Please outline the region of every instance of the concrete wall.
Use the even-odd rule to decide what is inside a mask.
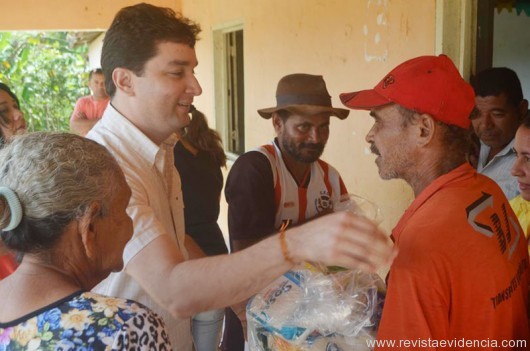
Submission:
[[[199,63],[196,72],[205,92],[195,102],[210,118],[210,123],[215,126],[213,40],[213,31],[227,25],[242,22],[244,31],[245,79],[245,115],[246,150],[267,142],[274,136],[271,123],[258,117],[256,109],[275,105],[274,93],[278,79],[288,73],[300,72],[324,75],[334,105],[339,106],[338,93],[372,87],[389,71],[404,60],[415,56],[436,53],[436,0],[194,0],[150,0],[153,4],[182,10],[184,14],[200,23],[203,29],[197,48]],[[352,112],[347,120],[332,119],[330,140],[323,157],[340,171],[350,191],[375,201],[381,208],[384,216],[383,227],[389,232],[413,198],[411,190],[401,180],[384,181],[380,179],[364,138],[372,122],[367,112]],[[21,0],[9,3],[0,14],[0,30],[105,30],[120,7],[131,5],[139,1],[115,0],[72,1],[68,0]],[[99,66],[97,54],[99,42],[95,42],[90,59],[91,68]],[[224,213],[220,222],[224,224]]]
[[[201,40],[197,45],[197,52],[200,62],[196,72],[203,87],[203,95],[196,99],[196,104],[211,118],[214,113],[214,93],[213,30],[226,25],[242,22],[244,30],[245,78],[245,115],[246,150],[267,142],[274,136],[271,122],[258,117],[256,109],[275,105],[275,91],[278,80],[286,74],[298,72],[324,75],[334,106],[340,106],[338,93],[372,87],[389,71],[399,63],[414,56],[435,53],[435,0],[415,0],[378,1],[356,0],[276,0],[258,1],[236,0],[182,0],[183,13],[202,24],[203,31]],[[349,119],[342,121],[332,118],[330,139],[323,157],[341,172],[349,191],[373,200],[381,207],[384,218],[383,227],[388,231],[393,227],[413,198],[412,193],[407,185],[398,180],[380,181],[375,164],[364,137],[371,126],[372,121],[367,112],[351,112]]]
[[[530,28],[530,17],[523,12],[518,16],[515,9],[511,13],[504,9],[500,14],[495,11],[494,22],[493,62],[493,67],[507,67],[513,69],[518,75],[522,85],[524,97],[530,100],[530,67],[527,60],[530,56],[530,31],[526,29]]]
[[[89,44],[89,69],[101,68],[101,55],[103,43],[105,32],[102,32],[98,37]]]
[[[117,11],[123,7],[132,5],[142,1],[134,0],[92,0],[88,1],[84,0],[16,0],[2,3],[2,11],[0,11],[0,31],[28,30],[88,30],[107,29]],[[149,0],[145,2],[160,6],[170,7],[177,10],[181,8],[181,0]]]

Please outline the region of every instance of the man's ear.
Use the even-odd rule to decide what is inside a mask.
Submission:
[[[273,114],[272,112],[272,122],[275,132],[277,133],[282,130],[283,125],[283,121],[275,111]]]
[[[127,69],[118,67],[113,70],[112,74],[112,78],[115,85],[117,89],[122,91],[128,95],[134,95],[134,87],[132,74],[133,76],[133,72]]]
[[[436,127],[436,122],[432,116],[428,114],[420,114],[418,120],[417,126],[418,130],[418,144],[422,146],[427,145],[432,139],[435,133]]]
[[[96,239],[97,233],[95,227],[95,222],[98,218],[100,214],[101,210],[101,205],[97,202],[92,202],[78,220],[78,232],[81,238],[86,255],[90,258],[95,258],[95,251],[97,250]]]
[[[521,121],[524,119],[528,112],[528,107],[529,105],[528,100],[524,99],[523,99],[519,105],[519,112]]]

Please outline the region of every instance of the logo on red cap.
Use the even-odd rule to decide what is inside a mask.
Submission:
[[[382,88],[385,89],[390,85],[396,82],[393,76],[392,75],[388,75],[388,76],[384,78]]]
[[[372,89],[340,94],[341,101],[347,106],[353,109],[370,109],[385,105],[391,102],[398,104],[416,112],[429,114],[435,119],[445,123],[463,128],[469,128],[471,121],[469,117],[475,105],[475,101],[473,88],[463,79],[459,71],[450,58],[443,54],[438,56],[420,56],[404,62],[393,69]]]

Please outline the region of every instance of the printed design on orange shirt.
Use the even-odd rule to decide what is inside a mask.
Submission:
[[[466,209],[468,221],[473,228],[478,232],[490,238],[494,235],[496,236],[501,253],[504,254],[508,248],[508,258],[511,258],[521,236],[520,228],[517,224],[516,220],[507,214],[506,203],[503,203],[501,207],[502,211],[500,215],[495,212],[491,213],[488,218],[489,223],[484,223],[483,219],[479,222],[476,218],[484,212],[493,210],[493,196],[490,194],[482,192],[483,195],[470,205]],[[515,233],[511,232],[514,227]],[[512,237],[514,233],[516,237]]]
[[[520,285],[522,278],[524,274],[528,269],[529,263],[528,258],[524,257],[519,263],[516,274],[514,276],[510,281],[509,285],[501,291],[496,295],[490,299],[494,308],[497,308],[499,304],[510,299]]]
[[[320,196],[315,199],[315,207],[318,213],[321,213],[332,208],[332,200],[330,195],[328,191],[326,190],[321,190],[320,192]]]
[[[499,250],[504,256],[507,252],[507,259],[510,260],[518,245],[522,235],[520,227],[514,218],[508,214],[506,202],[502,203],[499,209],[496,209],[502,213],[494,212],[494,197],[490,194],[482,192],[482,196],[466,208],[467,218],[470,225],[479,233],[489,238],[496,239]],[[528,269],[529,264],[528,257],[524,257],[518,264],[516,273],[512,278],[507,286],[494,296],[490,298],[493,308],[497,308],[501,303],[510,299],[520,285],[524,274]]]

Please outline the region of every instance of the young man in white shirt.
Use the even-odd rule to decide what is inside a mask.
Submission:
[[[236,254],[186,260],[198,256],[189,238],[185,238],[182,196],[179,176],[173,164],[174,133],[189,123],[189,109],[195,97],[203,92],[193,72],[197,62],[194,46],[200,28],[188,19],[175,14],[173,10],[146,4],[139,4],[121,9],[106,34],[102,51],[102,66],[106,79],[106,85],[111,101],[100,122],[89,132],[88,137],[106,146],[121,166],[132,192],[128,213],[133,218],[134,234],[124,250],[124,271],[112,274],[95,289],[102,293],[135,299],[152,308],[164,317],[174,350],[192,351],[189,317],[198,312],[226,306],[242,301],[258,291],[297,263],[306,260],[320,261],[327,264],[374,269],[380,265],[389,263],[393,256],[393,250],[388,238],[367,220],[344,213],[326,216],[310,224],[294,228],[285,233],[274,236]],[[328,234],[328,240],[321,241],[322,233]]]

